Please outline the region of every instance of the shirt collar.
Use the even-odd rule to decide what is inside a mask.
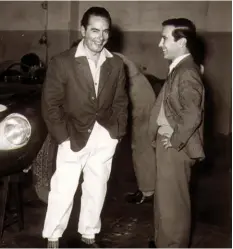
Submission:
[[[170,64],[169,69],[169,74],[178,64],[178,63],[191,54],[189,53],[186,54],[178,57]]]
[[[86,50],[83,43],[83,41],[84,43],[83,38],[79,43],[77,47],[77,49],[75,54],[75,58],[84,56],[88,58],[86,59],[89,59],[87,55]],[[113,57],[112,53],[111,53],[105,48],[104,47],[100,54],[100,58],[109,58]]]

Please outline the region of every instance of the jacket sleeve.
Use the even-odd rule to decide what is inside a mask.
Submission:
[[[117,120],[118,130],[118,138],[120,138],[126,134],[126,130],[128,117],[128,97],[126,91],[126,80],[124,67],[123,60],[122,63],[120,67],[118,81],[116,90],[113,102],[112,108],[114,115],[115,116]]]
[[[175,149],[180,150],[184,147],[189,139],[192,135],[198,128],[201,124],[203,115],[202,100],[204,88],[201,79],[199,75],[196,71],[192,70],[186,70],[181,76],[179,85],[178,90],[178,95],[180,103],[182,107],[178,115],[181,117],[182,122],[176,124],[175,128],[170,141],[172,145]]]
[[[42,98],[41,105],[42,103],[42,114],[48,129],[51,134],[59,144],[66,140],[68,137],[68,132],[66,126],[66,119],[63,108],[64,98],[64,92],[65,72],[61,60],[57,58],[53,58],[50,63],[47,70],[46,77],[45,81],[43,85]]]

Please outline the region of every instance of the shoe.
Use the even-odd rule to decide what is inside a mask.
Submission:
[[[59,248],[59,241],[48,241],[47,246],[47,248]]]
[[[126,199],[127,202],[137,204],[142,204],[148,202],[152,202],[153,200],[153,194],[150,196],[144,196],[142,192],[143,191],[138,190],[134,193],[131,193],[127,194]]]
[[[84,241],[80,241],[80,246],[79,244],[80,248],[101,248],[97,242],[96,242],[89,244],[85,243]]]
[[[150,242],[149,240],[148,247],[149,248],[157,248],[154,241],[152,239]]]

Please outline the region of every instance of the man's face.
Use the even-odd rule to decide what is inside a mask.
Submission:
[[[162,37],[159,44],[159,47],[162,48],[162,49],[164,56],[165,59],[172,60],[172,61],[179,56],[180,56],[180,43],[179,41],[175,41],[173,36],[172,33],[175,28],[174,26],[164,26],[162,30]]]
[[[109,38],[109,24],[107,19],[99,16],[93,16],[95,15],[91,16],[90,15],[88,26],[87,24],[86,30],[82,25],[81,30],[81,32],[84,39],[84,43],[87,47],[92,53],[100,53],[106,44]]]

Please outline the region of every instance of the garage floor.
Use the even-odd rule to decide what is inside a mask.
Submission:
[[[136,186],[130,154],[129,144],[127,139],[122,141],[121,145],[117,151],[113,166],[112,174],[109,183],[108,193],[102,215],[102,230],[97,239],[101,241],[103,247],[118,248],[132,248],[130,247],[144,248],[148,246],[148,240],[153,236],[153,226],[152,203],[137,205],[126,203],[124,199],[127,192],[136,190]],[[207,165],[205,169],[196,167],[199,177],[195,189],[192,195],[195,203],[195,209],[191,247],[196,248],[231,248],[232,238],[231,225],[232,212],[231,205],[231,157],[227,156],[225,151],[219,152],[217,156],[213,157],[214,165]],[[46,241],[41,238],[41,232],[45,215],[46,206],[38,200],[32,187],[29,183],[31,174],[25,175],[24,200],[24,229],[19,232],[17,224],[12,225],[5,230],[1,242],[1,247],[14,248],[39,248],[46,247]],[[79,202],[80,192],[78,191],[70,222],[62,241],[62,246],[72,248],[78,248],[79,236],[76,232],[77,216],[79,208]],[[195,171],[193,175],[197,175]]]

